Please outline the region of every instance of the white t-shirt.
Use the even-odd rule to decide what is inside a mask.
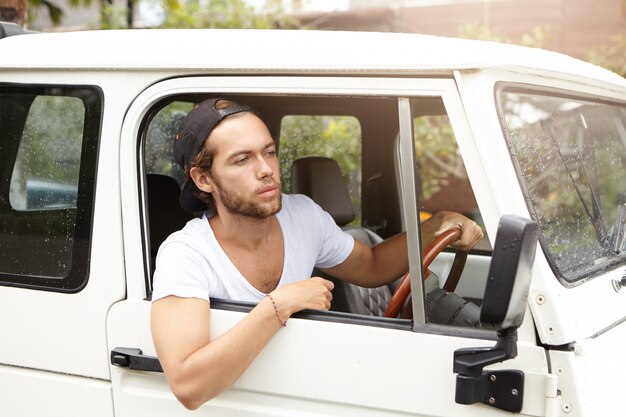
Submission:
[[[185,227],[169,236],[160,247],[157,256],[154,276],[152,301],[171,295],[204,299],[215,298],[256,302],[260,301],[265,295],[250,284],[229,259],[216,239],[205,213],[202,217],[190,220]],[[354,246],[354,238],[343,232],[335,223],[331,216],[309,198],[303,195],[282,195],[282,210],[276,214],[282,231],[284,244],[284,265],[278,287],[310,278],[314,267],[329,268],[340,264],[348,257]]]

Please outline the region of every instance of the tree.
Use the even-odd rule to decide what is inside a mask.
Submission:
[[[29,8],[29,19],[35,16],[37,12],[41,9],[46,10],[52,22],[55,26],[60,24],[64,13],[62,9],[58,6],[52,2],[47,0],[30,0],[28,10]]]
[[[626,78],[626,35],[620,35],[614,38],[615,44],[608,46],[603,46],[590,51],[588,58],[590,62],[608,69]]]
[[[488,26],[476,23],[467,23],[459,26],[459,37],[469,39],[481,40],[515,44],[530,47],[542,48],[550,39],[550,30],[549,26],[536,26],[528,33],[524,33],[517,41],[497,33],[491,31]]]
[[[248,5],[242,0],[187,0],[183,2],[176,0],[166,0],[163,5],[165,18],[160,27],[165,28],[255,28],[259,29],[280,28],[294,28],[298,25],[295,19],[286,16],[282,0],[267,0],[264,9],[260,12],[256,12],[254,8]]]

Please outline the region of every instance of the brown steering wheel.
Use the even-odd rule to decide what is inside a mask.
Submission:
[[[423,251],[423,258],[424,280],[431,274],[428,268],[437,255],[446,247],[453,242],[459,239],[462,233],[460,227],[454,227],[445,231],[428,245]],[[384,313],[384,317],[396,318],[400,313],[406,301],[410,294],[410,285],[409,272],[407,272],[392,297]],[[453,263],[453,265],[443,288],[446,291],[453,292],[457,285],[464,267],[468,252],[457,250]],[[412,317],[412,309],[409,315],[403,315],[403,317],[408,318]]]

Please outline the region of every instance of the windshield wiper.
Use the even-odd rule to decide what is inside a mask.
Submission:
[[[591,199],[592,207],[592,211],[590,211],[580,190],[573,176],[569,166],[568,161],[563,154],[559,145],[556,140],[555,130],[554,126],[549,124],[544,118],[540,122],[541,126],[546,130],[551,141],[564,165],[566,171],[589,219],[594,227],[597,241],[605,248],[608,243],[608,235],[598,199],[585,165],[578,151],[575,156],[575,162],[582,166],[582,170],[587,178]]]
[[[613,229],[612,238],[613,248],[616,253],[621,253],[625,249],[626,241],[626,203],[619,206],[616,222]]]

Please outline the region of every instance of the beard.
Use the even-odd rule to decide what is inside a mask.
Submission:
[[[216,187],[219,193],[219,198],[222,203],[228,212],[232,214],[255,219],[265,219],[279,212],[282,207],[282,193],[280,188],[280,184],[272,179],[263,183],[259,188],[254,191],[252,197],[247,197],[244,194],[232,189],[225,188],[215,175],[213,178]],[[274,199],[265,202],[255,200],[255,197],[260,189],[269,185],[276,185],[278,189],[278,193]]]

